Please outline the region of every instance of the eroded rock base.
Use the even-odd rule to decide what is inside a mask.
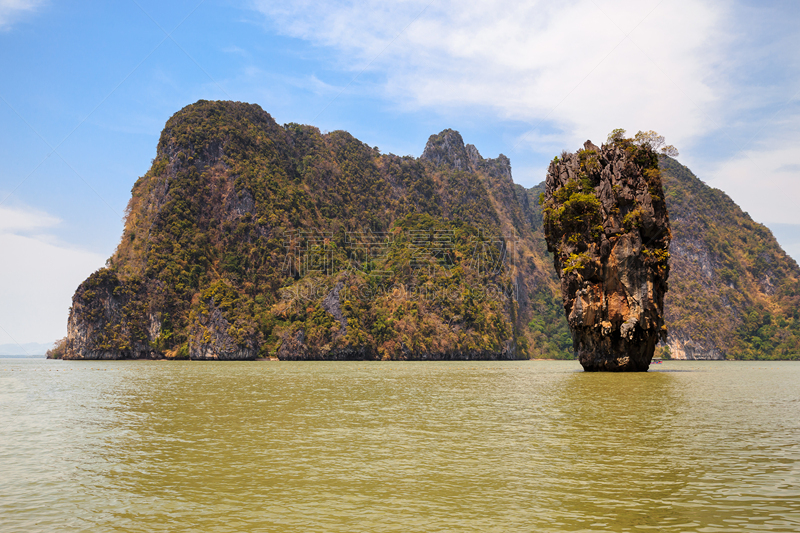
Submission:
[[[579,340],[577,351],[579,361],[585,371],[590,372],[602,371],[619,372],[646,372],[652,360],[657,340],[651,337],[633,341],[620,338],[586,336]]]

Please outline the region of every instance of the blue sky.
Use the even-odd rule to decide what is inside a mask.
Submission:
[[[174,1],[59,2],[43,0],[0,0],[0,321],[0,344],[50,341],[64,335],[71,295],[81,280],[104,263],[117,245],[131,186],[149,167],[163,123],[177,110],[199,99],[227,99],[258,103],[279,122],[311,123],[323,130],[343,129],[385,152],[419,156],[429,135],[451,126],[486,157],[510,156],[515,181],[529,187],[543,180],[547,162],[564,148],[574,150],[588,138],[599,143],[614,128],[657,130],[682,151],[679,159],[710,185],[724,190],[758,221],[767,224],[792,256],[800,260],[800,55],[800,3],[791,0],[768,3],[695,0],[524,2],[432,0],[296,2],[198,0]]]

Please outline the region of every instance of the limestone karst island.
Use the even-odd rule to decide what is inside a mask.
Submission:
[[[669,270],[669,245],[671,236],[655,144],[664,142],[655,134],[640,134],[636,140],[625,139],[620,131],[601,149],[589,141],[575,154],[565,154],[551,163],[542,200],[544,207],[545,237],[561,280],[561,289],[578,359],[585,370],[642,371],[649,367],[657,342],[667,338],[663,317],[663,304]]]
[[[479,359],[578,358],[587,370],[646,370],[651,358],[720,359],[785,358],[800,352],[800,271],[764,226],[756,223],[720,190],[709,188],[668,154],[661,154],[647,133],[629,137],[617,129],[602,146],[589,143],[574,153],[565,152],[551,162],[546,183],[527,189],[514,183],[508,157],[486,158],[451,129],[430,137],[420,158],[384,154],[341,130],[323,134],[313,126],[277,123],[260,106],[236,102],[200,101],[177,112],[165,125],[151,169],[134,183],[121,241],[106,265],[77,287],[69,316],[67,338],[50,356],[71,359],[165,358],[170,359]]]

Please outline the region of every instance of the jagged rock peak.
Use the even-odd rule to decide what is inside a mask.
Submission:
[[[510,162],[509,158],[502,154],[495,158],[483,158],[476,147],[472,144],[465,144],[459,132],[451,129],[447,129],[436,135],[431,135],[420,159],[430,161],[436,166],[444,166],[452,170],[472,172],[482,171],[490,176],[513,183]]]
[[[465,148],[471,165],[473,169],[478,167],[483,160],[483,159],[476,147],[472,144],[467,144]]]
[[[493,177],[503,180],[509,183],[513,183],[510,159],[502,153],[497,158],[491,159],[482,159],[480,166],[480,168]]]
[[[666,337],[663,315],[663,305],[669,271],[668,252],[671,234],[660,174],[658,155],[648,146],[637,145],[630,139],[619,139],[600,148],[589,141],[577,153],[555,158],[548,169],[543,206],[546,239],[549,251],[554,254],[554,266],[560,278],[563,303],[579,361],[587,371],[647,371],[657,342]]]
[[[451,129],[445,129],[437,135],[431,135],[420,159],[432,162],[436,166],[445,166],[454,170],[463,171],[469,171],[474,169],[471,165],[472,160],[479,161],[481,158],[477,150],[473,145],[465,146],[463,139],[459,132]]]

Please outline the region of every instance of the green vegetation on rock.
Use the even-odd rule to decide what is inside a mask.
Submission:
[[[452,129],[432,137],[422,159],[384,155],[342,131],[323,134],[313,127],[290,124],[280,127],[260,107],[243,103],[201,101],[180,111],[166,123],[152,168],[134,184],[123,237],[107,268],[92,275],[75,293],[66,357],[114,358],[143,357],[238,359],[272,356],[309,359],[340,358],[524,358],[537,337],[526,327],[532,314],[527,301],[521,306],[515,293],[533,264],[513,264],[512,249],[520,234],[529,241],[530,223],[521,223],[525,213],[511,177],[507,158],[484,159]]]
[[[544,217],[554,223],[572,225],[591,236],[599,230],[587,179],[578,180],[562,213],[548,213],[538,200],[544,185],[526,189],[512,182],[509,158],[486,159],[451,129],[431,137],[421,158],[383,154],[341,130],[323,134],[315,127],[296,124],[279,125],[258,106],[243,103],[199,101],[172,116],[163,130],[151,168],[133,185],[122,238],[107,267],[89,277],[75,292],[63,354],[67,358],[120,358],[143,357],[243,359],[271,356],[308,359],[378,358],[574,358],[556,278],[543,236]],[[738,216],[710,224],[709,251],[716,258],[710,273],[723,284],[746,291],[751,275],[772,292],[757,298],[726,296],[738,309],[712,345],[739,358],[770,347],[790,353],[785,332],[796,334],[797,316],[786,310],[797,300],[796,265],[784,256],[763,226],[735,226]],[[716,333],[712,317],[702,321],[698,297],[716,302],[709,287],[689,276],[683,285],[674,276],[670,296],[681,311],[671,315],[680,334],[692,323],[704,326],[690,330],[699,348]],[[665,197],[670,208],[693,213],[707,202],[701,181],[670,178],[672,159],[661,159],[666,195],[651,191],[654,202]],[[724,231],[748,233],[725,249]],[[587,178],[593,169],[593,155],[587,151],[582,161]],[[672,248],[670,263],[676,265],[684,252]],[[675,240],[685,226],[679,215]],[[652,261],[666,260],[655,251]]]
[[[674,238],[670,249],[672,274],[666,304],[666,317],[670,330],[671,356],[738,359],[800,359],[800,327],[797,310],[800,306],[800,269],[795,261],[786,255],[768,229],[755,222],[722,191],[707,186],[694,176],[688,169],[669,157],[661,157],[661,166],[667,205],[670,213]]]

